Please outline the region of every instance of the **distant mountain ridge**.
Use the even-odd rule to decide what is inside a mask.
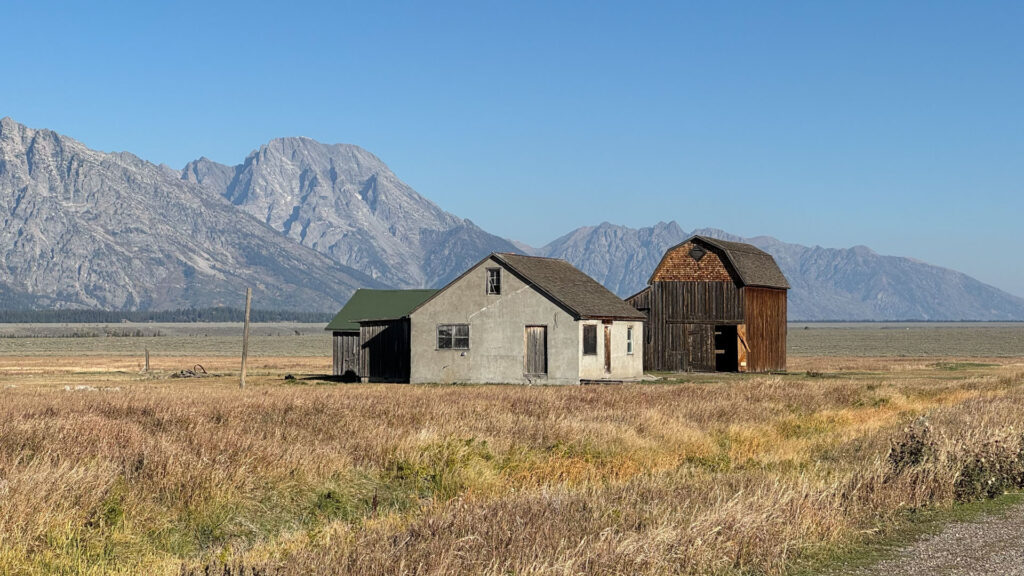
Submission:
[[[604,223],[598,226],[580,228],[536,250],[539,254],[567,259],[624,298],[642,289],[667,248],[679,243],[693,233],[721,239],[750,243],[773,255],[792,287],[789,293],[789,316],[791,320],[821,321],[826,320],[933,320],[1024,321],[1024,300],[955,271],[927,264],[915,259],[880,255],[865,246],[836,249],[789,244],[768,236],[745,238],[712,228],[684,232],[675,222],[663,222],[651,227],[636,229]]]
[[[7,307],[56,308],[152,309],[227,306],[237,307],[245,286],[252,286],[260,308],[330,310],[340,306],[357,287],[381,285],[361,272],[334,263],[323,256],[288,239],[222,200],[150,163],[126,153],[97,152],[72,139],[47,130],[33,130],[6,118],[0,120],[0,291],[0,305]]]
[[[203,158],[189,163],[181,173],[182,179],[199,184],[298,243],[322,253],[339,264],[356,268],[391,286],[409,288],[442,285],[488,253],[519,251],[511,242],[485,232],[471,222],[446,212],[401,181],[380,159],[358,146],[343,144],[326,145],[307,138],[282,138],[273,140],[248,156],[242,164],[230,168]]]
[[[539,248],[492,235],[466,219],[448,213],[401,181],[379,158],[355,145],[327,145],[303,137],[270,140],[234,167],[199,158],[179,170],[146,162],[128,153],[103,153],[48,130],[33,130],[4,117],[0,127],[0,309],[97,308],[116,310],[163,310],[188,307],[237,306],[245,286],[253,286],[259,309],[335,311],[357,287],[439,287],[490,252],[516,252],[564,258],[624,297],[642,288],[666,249],[689,236],[675,221],[638,229],[608,224],[579,228]],[[879,255],[865,247],[830,249],[789,244],[770,237],[743,239],[716,229],[695,232],[726,239],[750,242],[774,255],[790,282],[790,318],[797,320],[1024,320],[1024,301],[965,275],[908,258]]]

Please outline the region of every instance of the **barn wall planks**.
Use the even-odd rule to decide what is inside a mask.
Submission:
[[[408,382],[410,373],[410,353],[409,322],[408,318],[390,321],[364,322],[360,323],[360,365],[359,376],[370,381],[381,382]]]
[[[360,337],[359,332],[353,331],[335,331],[332,338],[333,348],[333,375],[338,376],[349,374],[353,376],[357,376],[359,372],[359,349]]]
[[[641,311],[646,311],[650,310],[651,290],[649,286],[642,291],[626,299],[626,301],[636,308]]]
[[[692,323],[707,322],[720,324],[739,323],[743,321],[743,292],[734,282],[657,282],[652,287],[653,291],[652,298],[656,300],[664,311],[665,321]]]
[[[647,370],[670,371],[711,371],[715,370],[714,335],[714,325],[741,324],[744,320],[744,291],[733,282],[670,282],[654,282],[648,289],[630,298],[628,303],[648,314],[648,320],[645,326],[644,366]]]
[[[752,372],[762,372],[786,369],[787,305],[786,291],[778,289],[746,287],[746,325],[750,349],[748,357],[748,370]]]

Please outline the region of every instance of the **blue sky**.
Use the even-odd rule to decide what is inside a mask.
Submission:
[[[65,133],[101,150],[124,150],[177,167],[201,155],[233,165],[270,138],[296,135],[360,145],[378,155],[422,195],[494,233],[540,245],[578,226],[608,221],[636,227],[676,219],[684,229],[712,226],[745,236],[765,234],[798,243],[842,248],[863,243],[882,253],[909,256],[963,271],[1024,297],[1024,14],[1021,2],[477,2],[152,3],[81,3],[77,6],[15,1],[0,6],[0,116]]]

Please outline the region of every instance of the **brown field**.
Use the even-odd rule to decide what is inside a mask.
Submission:
[[[780,574],[818,562],[905,521],[907,510],[944,507],[1020,488],[1024,466],[1021,435],[1024,412],[1024,358],[979,349],[975,355],[942,351],[929,357],[868,357],[818,334],[817,345],[836,355],[794,355],[787,375],[685,375],[637,385],[568,387],[353,385],[332,383],[316,376],[329,368],[329,357],[291,352],[302,339],[327,343],[326,335],[281,331],[254,342],[247,390],[238,390],[234,336],[169,333],[158,337],[0,338],[25,347],[0,355],[0,574],[140,574],[222,573],[309,574]],[[199,362],[218,377],[171,380],[168,374]],[[139,374],[141,345],[154,350],[152,374]]]

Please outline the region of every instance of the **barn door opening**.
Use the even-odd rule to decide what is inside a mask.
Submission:
[[[738,346],[737,327],[734,325],[720,325],[715,327],[715,370],[719,372],[737,372],[739,367],[738,358]]]
[[[547,344],[547,330],[546,326],[527,326],[525,334],[525,373],[529,375],[546,375],[548,371]]]

